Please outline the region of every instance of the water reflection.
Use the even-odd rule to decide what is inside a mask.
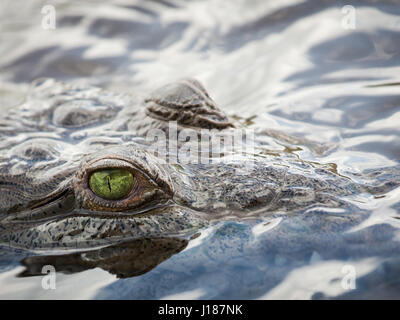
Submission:
[[[188,241],[184,239],[172,238],[146,238],[135,240],[90,251],[79,252],[61,255],[49,255],[31,256],[23,259],[21,263],[26,269],[19,274],[18,277],[27,277],[43,275],[42,268],[47,265],[53,266],[56,272],[72,274],[95,268],[100,268],[120,278],[127,278],[141,275],[151,270],[168,258],[184,249],[187,245]]]

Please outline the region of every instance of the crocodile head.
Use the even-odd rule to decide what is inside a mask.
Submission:
[[[302,161],[289,152],[271,155],[265,152],[265,140],[256,138],[238,123],[234,123],[219,109],[201,84],[195,80],[184,80],[164,86],[147,95],[135,94],[115,94],[97,88],[59,82],[52,79],[40,79],[34,82],[25,102],[6,116],[0,126],[1,139],[0,144],[0,241],[12,246],[32,249],[59,248],[90,248],[132,239],[174,237],[189,238],[211,223],[223,219],[242,219],[292,212],[310,206],[323,205],[336,208],[349,205],[340,196],[366,191],[362,186],[340,176],[329,166]],[[267,130],[267,135],[284,140],[289,138]]]

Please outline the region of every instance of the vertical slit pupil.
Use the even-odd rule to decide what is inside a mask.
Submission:
[[[110,178],[110,176],[107,176],[107,181],[109,189],[110,193],[111,191]]]

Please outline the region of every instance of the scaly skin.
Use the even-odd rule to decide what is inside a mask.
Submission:
[[[233,219],[256,219],[271,215],[292,214],[316,207],[347,208],[347,214],[354,211],[354,216],[333,215],[328,228],[335,228],[337,223],[350,223],[360,218],[360,210],[345,198],[364,192],[379,194],[389,191],[398,184],[399,172],[397,167],[366,173],[363,183],[356,183],[348,177],[339,176],[330,166],[303,161],[291,153],[269,154],[261,143],[262,134],[256,138],[254,152],[217,156],[209,152],[202,153],[204,163],[193,163],[200,151],[193,152],[186,160],[173,150],[190,145],[184,140],[172,144],[168,131],[171,120],[176,122],[176,135],[186,132],[196,139],[205,129],[211,138],[221,135],[232,137],[242,129],[238,123],[234,123],[218,108],[198,81],[186,80],[162,87],[148,96],[114,94],[95,88],[61,83],[51,79],[39,79],[34,83],[25,103],[8,114],[0,125],[0,241],[12,246],[33,249],[60,248],[89,248],[134,239],[177,237],[187,239],[214,221]],[[119,200],[101,198],[92,191],[89,181],[91,174],[98,169],[121,168],[132,173],[135,182],[129,195]],[[154,133],[165,133],[169,145],[163,162],[162,152],[154,152],[154,145],[146,137],[154,138]],[[278,140],[287,141],[290,137],[266,129],[264,135],[268,134]]]

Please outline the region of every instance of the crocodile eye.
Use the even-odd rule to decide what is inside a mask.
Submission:
[[[86,159],[75,175],[73,184],[74,188],[75,198],[76,205],[91,211],[124,212],[133,213],[145,210],[153,207],[170,199],[173,195],[172,184],[168,175],[164,172],[162,168],[154,165],[155,160],[149,155],[137,150],[132,150],[128,157],[121,158],[121,150],[117,148],[118,156],[110,154],[100,157],[101,154],[95,154],[95,159]],[[110,148],[102,152],[114,150]]]
[[[111,200],[117,200],[121,199],[125,197],[129,194],[132,189],[134,183],[134,179],[132,173],[125,169],[115,168],[111,168],[107,169],[102,169],[94,172],[90,175],[89,182],[90,187],[93,192],[98,196],[104,199]]]

